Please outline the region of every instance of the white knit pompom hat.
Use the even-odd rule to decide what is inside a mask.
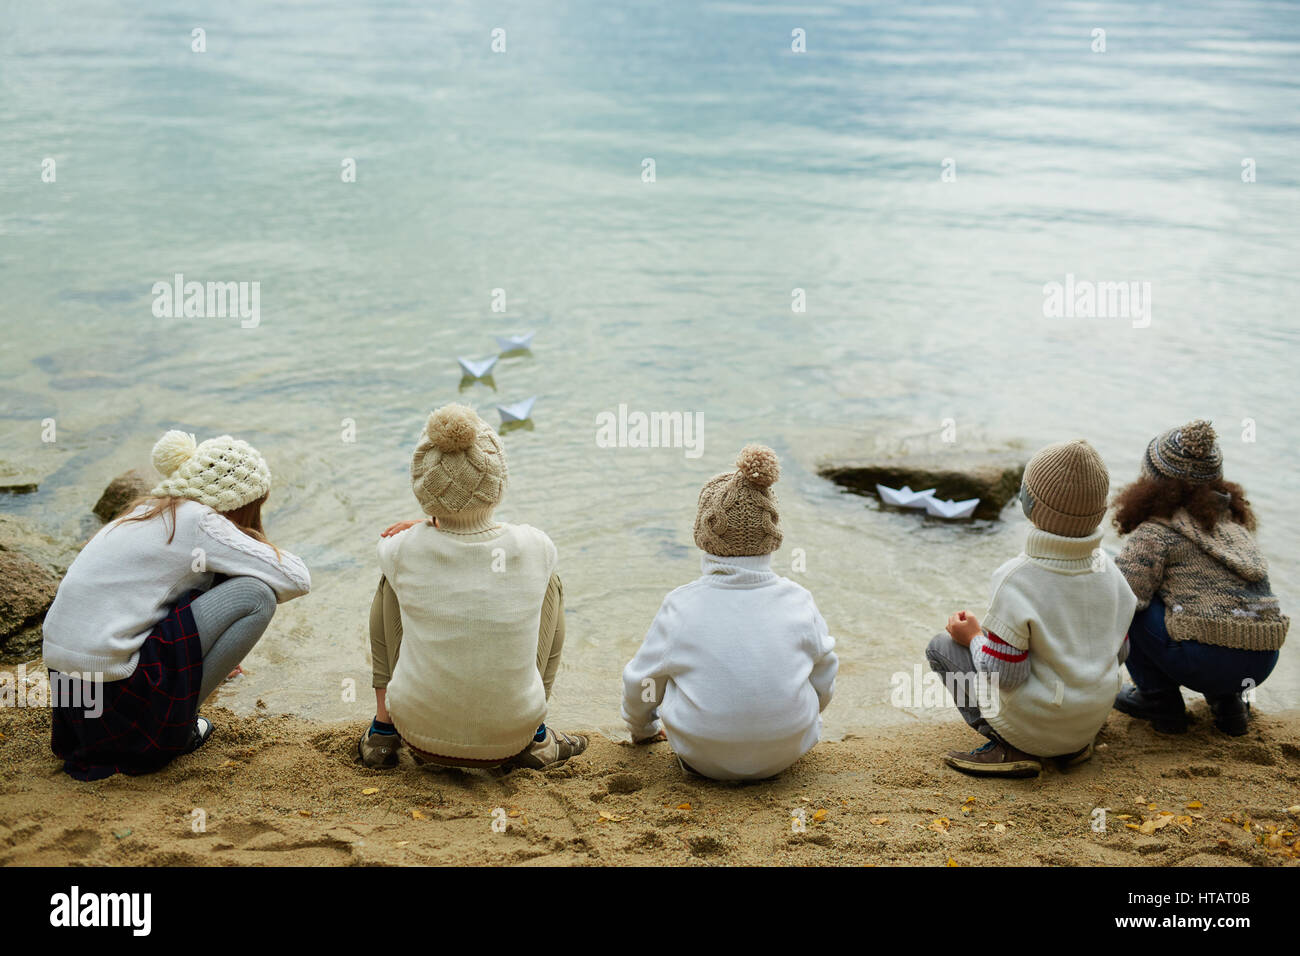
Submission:
[[[220,512],[233,511],[268,495],[271,484],[271,474],[263,457],[247,442],[224,435],[197,444],[193,435],[179,430],[165,432],[153,448],[152,463],[164,479],[152,490],[151,495],[189,498]]]

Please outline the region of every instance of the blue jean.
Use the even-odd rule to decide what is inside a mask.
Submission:
[[[1279,659],[1279,651],[1255,651],[1224,647],[1190,640],[1180,641],[1170,638],[1165,625],[1165,606],[1158,596],[1153,596],[1149,606],[1135,615],[1129,630],[1130,652],[1126,662],[1130,675],[1139,689],[1146,693],[1177,692],[1182,686],[1212,699],[1240,693],[1264,682]]]

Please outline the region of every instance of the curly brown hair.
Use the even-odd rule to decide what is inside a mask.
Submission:
[[[1254,531],[1256,527],[1256,517],[1241,485],[1221,479],[1208,482],[1194,482],[1162,476],[1144,474],[1134,482],[1121,489],[1116,496],[1114,523],[1120,534],[1127,534],[1151,518],[1170,518],[1180,509],[1185,510],[1204,531],[1209,532],[1225,517]]]

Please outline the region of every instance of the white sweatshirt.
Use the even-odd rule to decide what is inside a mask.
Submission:
[[[623,671],[624,693],[622,715],[634,739],[648,738],[660,730],[659,717],[676,755],[698,772],[716,779],[762,779],[780,773],[813,747],[820,737],[821,714],[832,698],[838,663],[832,639],[809,591],[772,571],[769,556],[727,558],[704,554],[700,578],[671,592],[665,599],[639,650]]]
[[[423,523],[379,541],[378,562],[400,605],[403,634],[397,662],[387,689],[386,706],[401,736],[420,750],[442,757],[494,761],[514,756],[526,747],[547,714],[546,694],[537,661],[542,604],[558,559],[555,546],[543,532],[528,525],[494,524],[453,530]]]
[[[47,667],[65,673],[98,674],[108,681],[128,678],[135,670],[141,645],[155,626],[188,591],[210,589],[216,574],[253,577],[271,586],[281,603],[309,592],[311,585],[309,572],[300,558],[282,550],[278,557],[273,548],[246,535],[211,508],[188,499],[177,505],[175,532],[170,542],[171,521],[164,515],[148,521],[123,523],[120,519],[107,524],[84,547],[65,574],[43,624],[43,655]]]
[[[1044,758],[1072,753],[1091,743],[1108,716],[1121,683],[1119,655],[1136,607],[1136,599],[1124,576],[1100,547],[1101,531],[1085,538],[1070,538],[1032,529],[1022,554],[1001,566],[993,575],[993,594],[983,627],[1006,643],[1028,655],[1029,675],[1023,684],[1007,689],[1001,686],[993,706],[982,711],[990,726],[1011,745]]]

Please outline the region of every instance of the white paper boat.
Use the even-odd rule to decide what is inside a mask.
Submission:
[[[503,424],[514,422],[521,422],[529,419],[537,397],[533,396],[510,404],[496,406]]]
[[[970,517],[981,499],[976,498],[955,502],[951,499],[942,500],[931,497],[926,500],[924,506],[928,515],[949,519],[964,518]]]
[[[500,351],[504,353],[529,349],[532,341],[536,333],[534,331],[521,335],[497,336],[496,340],[500,348]]]
[[[475,379],[483,378],[490,373],[498,359],[497,355],[483,360],[474,360],[462,357],[458,357],[457,361],[466,376]]]
[[[909,486],[905,485],[900,489],[894,489],[878,484],[876,488],[880,497],[885,503],[899,507],[922,509],[926,507],[926,501],[936,492],[933,488],[917,492],[912,491]]]

